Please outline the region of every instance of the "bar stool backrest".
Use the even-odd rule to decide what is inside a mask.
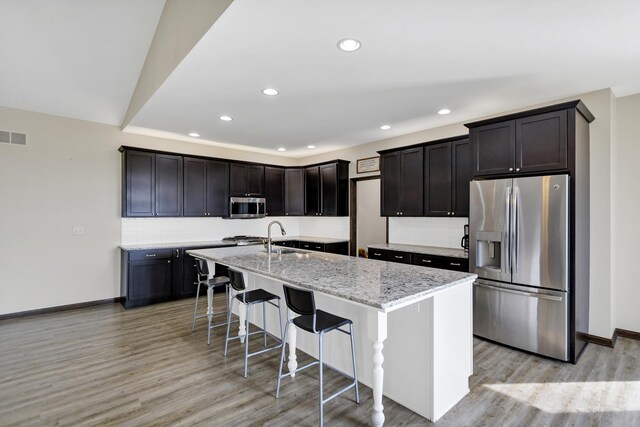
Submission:
[[[209,275],[209,273],[208,264],[206,260],[199,258],[195,258],[195,262],[196,270],[200,281],[201,280],[204,275],[206,279]]]
[[[228,268],[230,283],[233,288],[237,291],[244,291],[246,288],[244,281],[243,275],[241,272]]]
[[[289,309],[300,315],[316,315],[316,310],[314,296],[312,291],[304,290],[291,287],[287,285],[283,285],[286,303]]]

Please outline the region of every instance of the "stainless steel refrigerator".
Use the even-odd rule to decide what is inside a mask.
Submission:
[[[568,175],[552,175],[531,177],[472,181],[470,185],[470,247],[469,251],[470,269],[479,276],[474,285],[474,334],[500,343],[562,360],[569,360],[570,330],[570,243],[569,205],[570,179]]]

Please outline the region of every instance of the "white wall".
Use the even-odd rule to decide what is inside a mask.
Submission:
[[[192,154],[286,165],[297,165],[297,160],[248,152],[122,133],[118,127],[0,107],[0,129],[27,133],[27,146],[0,144],[0,314],[117,297],[120,295],[118,246],[121,240],[122,220],[120,216],[121,155],[116,148],[127,145]],[[177,229],[162,232],[176,237],[185,229],[180,220],[175,223]],[[73,226],[84,227],[84,235],[72,235]],[[203,234],[208,233],[206,221]]]
[[[640,299],[640,278],[636,264],[640,234],[640,175],[638,165],[640,157],[640,94],[617,99],[616,141],[614,145],[614,160],[612,169],[613,173],[614,187],[613,231],[615,252],[613,257],[614,287],[615,327],[640,332],[640,310],[638,306]]]

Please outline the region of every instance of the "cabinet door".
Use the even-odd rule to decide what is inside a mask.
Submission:
[[[208,161],[207,164],[206,191],[207,195],[206,200],[206,208],[207,216],[214,216],[221,217],[228,216],[229,212],[229,163],[221,161]]]
[[[400,216],[422,216],[424,211],[423,208],[423,189],[424,175],[423,166],[424,162],[423,155],[423,147],[401,150],[400,185]]]
[[[567,169],[568,136],[567,131],[567,110],[562,110],[516,120],[516,142],[515,146],[516,164],[516,172],[531,172]]]
[[[305,175],[303,169],[286,169],[285,174],[285,215],[304,215],[304,179]]]
[[[425,147],[424,178],[424,203],[425,215],[430,216],[446,216],[451,215],[451,194],[452,190],[451,175],[451,144],[446,142]]]
[[[387,153],[381,156],[381,216],[398,216],[400,211],[400,152],[394,152],[392,153]]]
[[[285,185],[284,170],[283,168],[269,167],[265,167],[264,171],[265,179],[266,214],[272,216],[281,216],[285,214],[284,191]]]
[[[155,212],[156,216],[182,216],[182,212],[183,198],[182,194],[183,186],[183,160],[181,156],[177,156],[161,154],[156,154],[155,163]]]
[[[265,174],[265,170],[264,166],[260,165],[246,165],[246,190],[248,195],[254,197],[265,197],[264,186]]]
[[[452,168],[452,181],[451,210],[455,216],[468,217],[469,213],[469,188],[472,175],[471,164],[471,150],[469,140],[465,140],[455,141],[451,143]]]
[[[124,215],[130,217],[149,217],[154,215],[155,211],[155,156],[153,153],[130,151],[126,151],[125,159],[126,175],[125,204]]]
[[[513,172],[515,161],[515,121],[506,121],[508,122],[495,123],[470,129],[470,134],[472,147],[473,165],[473,172],[474,176],[481,176],[501,174],[507,174]]]
[[[229,182],[229,192],[231,197],[246,197],[248,194],[246,187],[246,165],[242,164],[234,163],[230,163]]]
[[[313,167],[305,168],[305,215],[318,215],[320,212],[320,193],[319,168],[315,166]]]
[[[172,293],[173,277],[173,267],[171,259],[158,258],[160,259],[138,260],[129,262],[127,298],[126,305],[128,307],[143,305],[161,301],[170,298]]]
[[[321,210],[321,215],[334,216],[338,216],[338,185],[337,164],[327,164],[319,167],[320,176]]]
[[[184,157],[184,180],[183,191],[184,197],[183,212],[184,216],[206,216],[206,187],[207,161],[202,159],[190,158]]]
[[[182,268],[182,275],[175,292],[174,291],[175,296],[186,297],[191,296],[195,296],[197,289],[197,281],[198,279],[195,264],[195,259],[190,255],[186,253],[187,248],[183,250],[179,250],[182,256],[181,260]],[[206,298],[206,289],[201,289],[201,290]]]

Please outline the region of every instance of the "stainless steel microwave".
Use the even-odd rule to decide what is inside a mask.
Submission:
[[[256,218],[261,218],[265,217],[266,207],[266,198],[244,197],[230,197],[229,218],[245,219]]]

